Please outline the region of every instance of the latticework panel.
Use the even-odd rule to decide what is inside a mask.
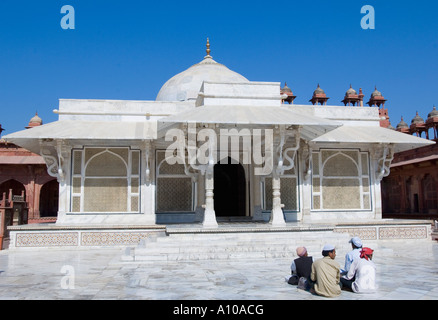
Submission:
[[[283,210],[290,211],[298,211],[298,196],[297,198],[298,191],[297,180],[294,176],[293,178],[289,177],[284,177],[280,179],[280,195],[282,204],[284,204]],[[272,203],[272,178],[265,178],[265,209],[268,210],[272,209],[273,204]]]
[[[139,150],[131,150],[128,148],[85,148],[82,150],[73,150],[72,154],[73,170],[71,183],[72,199],[71,208],[72,212],[139,212],[140,208],[140,169],[141,155]],[[128,185],[130,181],[130,189]]]
[[[192,211],[192,183],[191,178],[158,178],[157,181],[157,211],[163,211],[161,212],[172,211]]]
[[[84,185],[84,211],[89,212],[127,212],[127,201],[128,197],[127,190],[127,179],[113,179],[86,179]]]
[[[112,176],[116,176],[120,177],[123,176],[127,176],[127,165],[123,159],[112,153],[106,151],[97,155],[88,162],[87,165],[85,175],[88,176],[97,176],[101,177]]]
[[[371,209],[371,199],[368,154],[357,150],[323,150],[312,153],[312,162],[313,166],[312,179],[312,189],[313,209],[318,210],[367,210]]]

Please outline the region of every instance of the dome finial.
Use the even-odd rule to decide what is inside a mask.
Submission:
[[[204,58],[211,58],[210,53],[211,52],[210,47],[209,39],[207,36],[206,50],[207,56]]]

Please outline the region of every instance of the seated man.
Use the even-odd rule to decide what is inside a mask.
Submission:
[[[376,290],[376,265],[372,262],[373,250],[369,248],[364,247],[361,251],[360,259],[355,259],[352,264],[350,268],[349,272],[340,279],[343,286],[348,288],[357,293],[374,293]]]
[[[312,264],[311,278],[313,282],[313,287],[310,291],[319,295],[327,297],[335,297],[340,295],[341,289],[339,284],[340,280],[340,267],[339,263],[334,260],[336,256],[335,246],[328,244],[326,244],[323,248],[322,254],[323,258],[316,261]]]
[[[289,278],[288,283],[292,285],[295,285],[299,284],[300,278],[305,278],[302,281],[305,287],[299,287],[302,289],[307,289],[307,280],[309,279],[311,271],[311,267],[313,262],[313,258],[308,256],[307,248],[303,247],[298,247],[296,250],[298,258],[293,261],[291,265],[291,272],[292,276]]]
[[[341,273],[342,275],[347,274],[353,261],[357,258],[357,260],[360,256],[360,252],[362,248],[362,242],[360,238],[358,237],[353,237],[349,242],[352,246],[352,250],[346,254],[345,259],[345,264],[343,269],[341,269]]]

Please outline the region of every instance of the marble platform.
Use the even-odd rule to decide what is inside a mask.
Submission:
[[[77,247],[127,246],[137,245],[143,241],[153,241],[158,237],[170,237],[185,234],[206,234],[215,235],[217,241],[224,239],[226,234],[254,234],[254,239],[263,237],[260,235],[269,233],[286,234],[292,238],[298,238],[304,234],[316,237],[322,232],[326,234],[344,234],[348,237],[357,236],[367,240],[431,239],[433,221],[425,220],[411,220],[384,219],[380,220],[364,221],[354,223],[347,223],[337,222],[329,223],[325,222],[320,224],[314,223],[289,222],[284,226],[278,227],[262,222],[238,221],[232,222],[228,221],[220,222],[218,228],[205,228],[200,224],[140,225],[68,225],[46,224],[34,224],[8,227],[9,235],[9,249],[32,248]]]
[[[299,289],[286,283],[284,277],[290,273],[291,257],[279,258],[181,261],[127,262],[120,259],[124,253],[122,248],[108,247],[82,247],[77,249],[53,248],[38,248],[31,250],[0,250],[0,300],[7,300],[151,300],[155,301],[141,301],[140,308],[152,308],[157,304],[155,300],[168,300],[167,308],[160,307],[161,314],[169,312],[182,303],[191,303],[187,300],[225,300],[222,304],[237,303],[251,303],[264,304],[268,300],[284,300],[284,312],[290,312],[291,305],[300,307],[299,300],[438,300],[438,242],[429,240],[380,240],[376,248],[368,241],[364,241],[365,245],[375,249],[373,260],[377,267],[377,279],[378,291],[373,294],[360,294],[344,291],[336,298],[324,298]],[[344,265],[345,250],[338,249],[336,259],[340,265]],[[309,253],[317,259],[321,258],[321,247]],[[71,286],[67,288],[63,286],[65,277],[69,277]],[[269,309],[265,304],[265,314],[269,315]],[[201,305],[203,301],[196,301],[191,304]]]

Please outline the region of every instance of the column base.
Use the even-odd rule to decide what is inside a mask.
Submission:
[[[286,226],[286,223],[284,218],[283,211],[280,209],[273,209],[271,213],[270,224],[273,226]]]
[[[203,227],[206,228],[217,228],[218,226],[218,222],[217,224],[215,213],[214,211],[206,210],[205,210],[204,214],[204,218],[202,224]]]

